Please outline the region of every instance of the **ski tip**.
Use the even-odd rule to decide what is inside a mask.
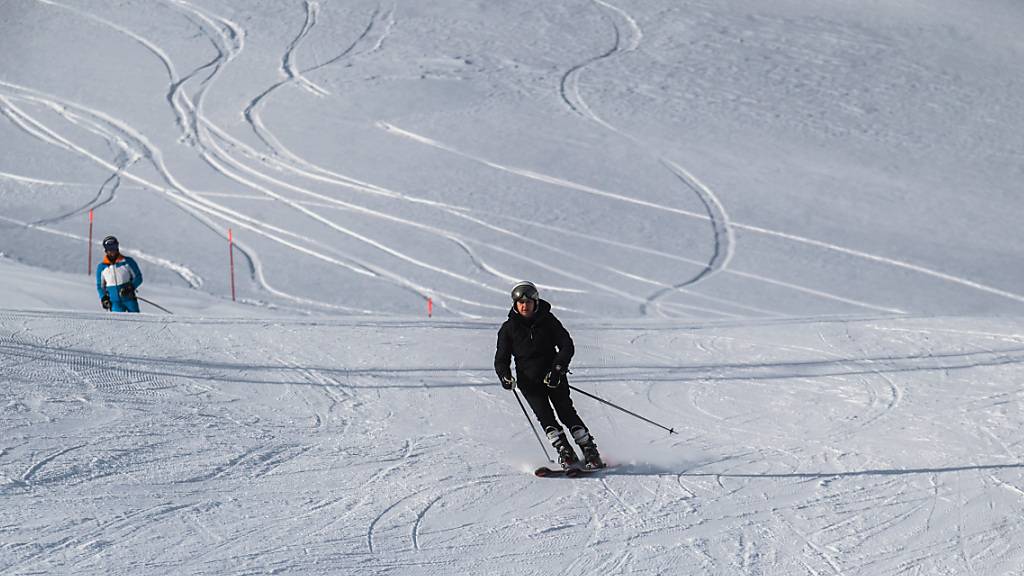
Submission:
[[[542,466],[534,470],[535,476],[540,477],[545,477],[563,474],[565,472],[562,470],[554,470],[545,466]]]

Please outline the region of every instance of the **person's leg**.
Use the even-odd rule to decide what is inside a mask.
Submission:
[[[597,448],[596,442],[574,408],[567,385],[563,385],[549,391],[549,396],[560,421],[568,427],[573,438],[580,447],[582,451],[588,468],[602,468],[604,465]]]
[[[137,299],[132,299],[128,300],[123,300],[123,306],[127,312],[139,313],[140,311],[139,305]]]
[[[111,312],[126,312],[127,310],[124,305],[124,301],[119,298],[111,298]]]
[[[548,396],[543,394],[538,395],[524,394],[550,442],[557,452],[560,465],[564,468],[570,467],[578,461],[578,457],[569,443],[561,425],[557,421]]]
[[[545,430],[552,427],[560,429],[561,427],[556,419],[551,405],[546,396],[542,394],[538,395],[524,393],[524,396],[529,404],[542,428]]]
[[[556,388],[548,390],[548,396],[560,421],[571,430],[577,427],[586,427],[582,420],[575,409],[567,386],[564,384]]]

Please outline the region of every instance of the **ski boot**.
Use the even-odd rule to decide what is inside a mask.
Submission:
[[[573,437],[582,450],[584,459],[584,469],[593,470],[603,468],[607,465],[602,460],[595,441],[586,428],[582,426],[577,426],[571,429],[571,431]]]
[[[563,469],[567,470],[576,466],[579,462],[578,456],[569,443],[564,433],[561,429],[553,427],[548,427],[544,431],[558,454],[558,462]]]

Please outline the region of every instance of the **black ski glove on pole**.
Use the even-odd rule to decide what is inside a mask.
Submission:
[[[119,294],[122,299],[126,299],[133,300],[136,298],[135,293],[135,288],[133,284],[129,283],[128,284],[122,285],[119,289]]]
[[[105,294],[104,295],[101,300],[101,304],[104,309],[108,311],[112,310],[112,304],[109,295]]]
[[[549,388],[557,388],[561,383],[566,371],[564,367],[560,365],[554,365],[552,368],[543,379],[544,384]]]
[[[511,376],[505,376],[500,379],[502,387],[506,390],[510,390],[514,388],[516,384],[516,380]]]

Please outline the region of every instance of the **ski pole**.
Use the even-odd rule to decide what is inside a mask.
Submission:
[[[514,386],[512,390],[524,414],[527,419],[531,429],[534,433],[544,453],[544,455],[548,462],[552,463],[554,462],[548,454],[546,448],[526,410],[524,405],[518,394],[516,387]]]
[[[173,313],[165,308],[151,301],[136,295],[136,299],[147,303],[169,314],[173,315]]]
[[[651,424],[666,430],[671,434],[676,433],[673,428],[669,428],[639,415],[597,396],[596,396],[578,388],[567,384],[569,388],[619,410]]]

